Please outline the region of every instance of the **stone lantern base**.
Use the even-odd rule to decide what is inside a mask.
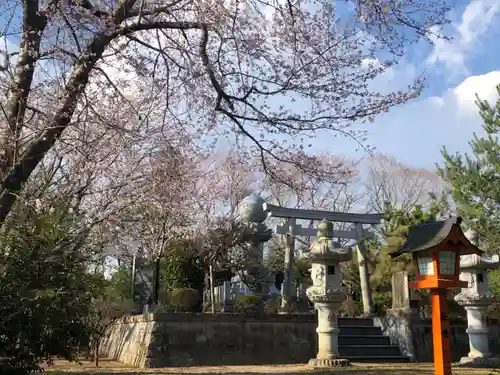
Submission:
[[[484,357],[477,357],[473,358],[467,357],[462,357],[460,362],[455,365],[458,367],[483,368],[500,368],[500,358]]]
[[[345,298],[344,292],[340,289],[327,289],[323,295],[315,294],[316,290],[314,286],[307,289],[309,299],[313,302],[318,313],[318,325],[316,331],[318,335],[318,349],[317,357],[309,360],[309,366],[316,368],[345,367],[351,365],[349,360],[341,358],[338,351],[338,320],[337,313],[341,303]]]
[[[314,359],[310,359],[308,365],[314,368],[321,368],[340,367],[344,367],[351,366],[350,360],[338,358],[327,359],[323,359],[313,358]]]

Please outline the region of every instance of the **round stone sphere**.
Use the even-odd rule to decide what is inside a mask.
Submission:
[[[263,198],[259,195],[253,194],[248,196],[241,200],[238,209],[238,217],[245,222],[256,222],[261,223],[267,218],[267,214],[264,210],[263,205],[265,202]]]

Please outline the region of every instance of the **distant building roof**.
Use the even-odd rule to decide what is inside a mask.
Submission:
[[[462,220],[460,217],[453,217],[446,220],[433,222],[424,224],[414,225],[409,228],[407,240],[401,249],[390,254],[392,258],[402,255],[402,254],[427,250],[441,244],[450,234],[453,228],[457,227],[463,237],[463,242],[468,246],[463,253],[465,254],[474,253],[483,253],[478,248],[467,239],[460,227]]]

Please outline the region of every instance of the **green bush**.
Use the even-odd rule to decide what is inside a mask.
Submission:
[[[197,290],[190,288],[179,288],[171,291],[168,299],[169,305],[173,307],[175,312],[195,312],[200,299],[200,296]]]
[[[269,299],[264,302],[264,312],[269,315],[274,315],[278,314],[279,309],[281,305],[281,303],[280,298],[272,298],[274,299]]]
[[[239,305],[245,306],[258,305],[262,299],[258,296],[254,295],[237,295],[236,298],[236,303]]]
[[[237,295],[235,299],[235,307],[237,312],[244,312],[249,308],[257,307],[260,303],[262,299],[258,296],[252,295]]]
[[[392,308],[392,293],[393,292],[390,291],[386,292],[381,292],[373,293],[373,303],[376,315],[379,316],[383,316],[386,314],[387,310]]]
[[[500,303],[498,302],[494,302],[489,306],[487,311],[488,315],[488,317],[493,319],[500,320]]]

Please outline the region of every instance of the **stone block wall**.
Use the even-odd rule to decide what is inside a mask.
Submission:
[[[433,362],[432,325],[431,319],[422,319],[418,317],[405,315],[388,315],[383,318],[374,318],[375,325],[381,327],[384,334],[390,337],[392,344],[399,345],[403,354],[409,356],[413,361],[422,362]],[[467,356],[469,349],[469,340],[466,331],[468,323],[464,320],[455,319],[450,320],[451,330],[452,361],[459,361],[461,357]],[[493,354],[500,355],[500,328],[499,321],[489,321],[489,329],[490,349]]]
[[[118,360],[131,366],[144,367],[158,367],[204,365],[228,365],[292,363],[305,363],[316,354],[316,325],[314,315],[282,315],[274,317],[250,317],[238,314],[165,314],[148,314],[124,318],[109,329],[101,344],[101,355]]]
[[[172,367],[176,366],[305,363],[317,353],[315,316],[311,314],[298,314],[256,317],[245,316],[241,314],[175,314],[161,313],[125,317],[110,328],[101,342],[101,356],[118,360],[130,366],[145,367]],[[430,319],[409,318],[403,315],[388,315],[383,318],[374,318],[374,324],[382,328],[383,333],[391,338],[391,343],[399,345],[403,354],[418,362],[427,362],[433,360],[432,343],[432,327]],[[466,322],[459,320],[451,320],[451,335],[453,360],[457,361],[469,352]],[[492,320],[489,324],[490,332],[490,349],[496,354],[500,354],[500,325]]]

